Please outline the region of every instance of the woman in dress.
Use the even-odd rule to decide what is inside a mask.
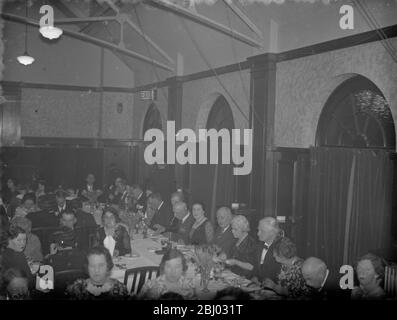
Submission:
[[[210,221],[206,218],[205,213],[205,205],[199,202],[195,202],[192,206],[192,213],[195,221],[192,227],[189,235],[190,237],[190,243],[193,245],[197,245],[208,244],[212,243],[214,236],[214,229]]]
[[[237,241],[229,257],[227,257],[226,264],[229,265],[232,272],[241,276],[245,277],[249,277],[253,268],[255,261],[256,244],[254,239],[248,234],[250,229],[249,225],[249,221],[243,215],[238,215],[233,218],[231,223],[233,236],[237,239]]]
[[[103,227],[99,228],[97,234],[97,239],[98,245],[104,245],[110,252],[114,257],[126,255],[131,253],[131,247],[130,238],[126,227],[120,223],[118,215],[117,210],[112,207],[109,207],[104,210],[104,214],[102,216]]]
[[[42,252],[40,239],[36,235],[31,233],[32,226],[32,222],[28,218],[15,216],[11,221],[11,224],[18,226],[24,230],[25,230],[27,238],[24,253],[28,261],[36,262],[40,262],[43,260],[43,256]]]
[[[281,270],[278,276],[278,284],[269,279],[264,280],[264,285],[272,289],[278,294],[290,299],[302,299],[307,297],[310,292],[303,277],[301,270],[303,260],[297,256],[297,249],[295,244],[287,237],[282,237],[274,243],[273,254],[276,261],[281,264]]]
[[[185,299],[192,299],[195,297],[194,288],[194,284],[192,280],[188,280],[185,276],[187,269],[187,265],[184,256],[179,250],[172,248],[165,253],[160,264],[160,276],[154,280],[148,280],[144,285],[139,296],[146,299],[158,299],[166,293],[171,292],[181,295]]]
[[[73,300],[119,300],[128,299],[129,295],[126,286],[120,282],[110,277],[113,266],[112,258],[108,250],[104,247],[93,247],[88,253],[86,257],[86,261],[89,278],[87,279],[79,279],[66,288],[66,295]]]
[[[359,283],[359,286],[354,288],[351,294],[351,298],[354,300],[380,300],[385,298],[387,293],[383,290],[383,286],[385,271],[385,262],[379,257],[373,254],[369,253],[360,258],[356,265],[355,269]]]
[[[26,274],[30,286],[34,286],[34,279],[26,258],[23,252],[26,246],[27,236],[25,230],[19,227],[14,225],[10,225],[7,235],[7,247],[3,250],[2,255],[2,262],[3,270],[7,270],[11,268],[18,269]]]

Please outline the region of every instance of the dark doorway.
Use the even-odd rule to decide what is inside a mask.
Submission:
[[[218,164],[206,164],[208,165],[197,164],[190,167],[191,174],[190,181],[190,187],[193,201],[195,200],[204,202],[207,207],[207,216],[214,221],[216,208],[223,205],[230,206],[233,200],[234,192],[234,185],[233,164],[221,164],[222,148],[220,138],[218,141]],[[227,129],[231,137],[232,130],[235,126],[232,112],[227,101],[223,96],[219,96],[214,103],[209,113],[207,122],[206,129],[215,129],[218,131],[222,129]],[[195,195],[200,195],[200,199],[195,198]],[[208,150],[207,155],[210,155]]]
[[[359,75],[342,83],[331,95],[323,109],[317,130],[316,147],[310,150],[310,177],[308,213],[305,218],[305,222],[307,233],[306,254],[323,258],[331,268],[338,270],[342,264],[351,264],[361,255],[369,251],[375,251],[390,245],[392,210],[392,163],[389,157],[395,148],[395,129],[389,106],[380,90],[369,80]]]

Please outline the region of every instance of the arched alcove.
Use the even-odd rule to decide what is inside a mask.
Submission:
[[[328,99],[321,113],[316,132],[316,146],[322,146],[368,148],[383,148],[393,150],[395,149],[395,129],[392,114],[388,104],[384,96],[378,87],[371,80],[359,75],[357,75],[341,83],[333,92]]]
[[[144,136],[146,131],[150,129],[158,129],[162,130],[162,123],[160,111],[158,109],[155,103],[151,103],[146,113],[143,124],[143,129],[142,136]]]

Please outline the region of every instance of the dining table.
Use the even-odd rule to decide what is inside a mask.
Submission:
[[[270,290],[265,290],[254,284],[249,280],[226,269],[213,275],[209,281],[206,290],[202,285],[201,276],[191,258],[194,250],[194,246],[186,246],[173,244],[174,246],[182,252],[186,258],[188,267],[185,276],[188,280],[193,282],[197,299],[202,300],[209,300],[214,298],[217,292],[228,287],[237,287],[249,293],[255,299],[268,299],[277,300],[281,298],[274,292]],[[168,239],[161,236],[152,236],[144,237],[141,235],[133,235],[131,242],[131,253],[124,256],[113,257],[114,266],[111,272],[111,277],[123,283],[126,270],[134,268],[152,266],[159,266],[163,255],[163,245]]]

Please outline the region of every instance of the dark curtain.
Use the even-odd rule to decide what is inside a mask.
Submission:
[[[356,150],[355,154],[357,158],[355,179],[349,232],[346,236],[349,244],[347,252],[345,254],[347,258],[347,263],[353,263],[360,256],[370,251],[375,251],[390,246],[391,236],[392,192],[392,163],[389,152],[378,150],[374,151],[370,150]]]
[[[317,256],[325,261],[330,268],[337,270],[344,264],[354,262],[357,256],[369,250],[383,247],[389,245],[391,208],[391,186],[392,168],[387,151],[362,150],[339,148],[311,148],[310,153],[311,162],[310,169],[309,200],[309,211],[306,217],[307,235],[307,255]]]

